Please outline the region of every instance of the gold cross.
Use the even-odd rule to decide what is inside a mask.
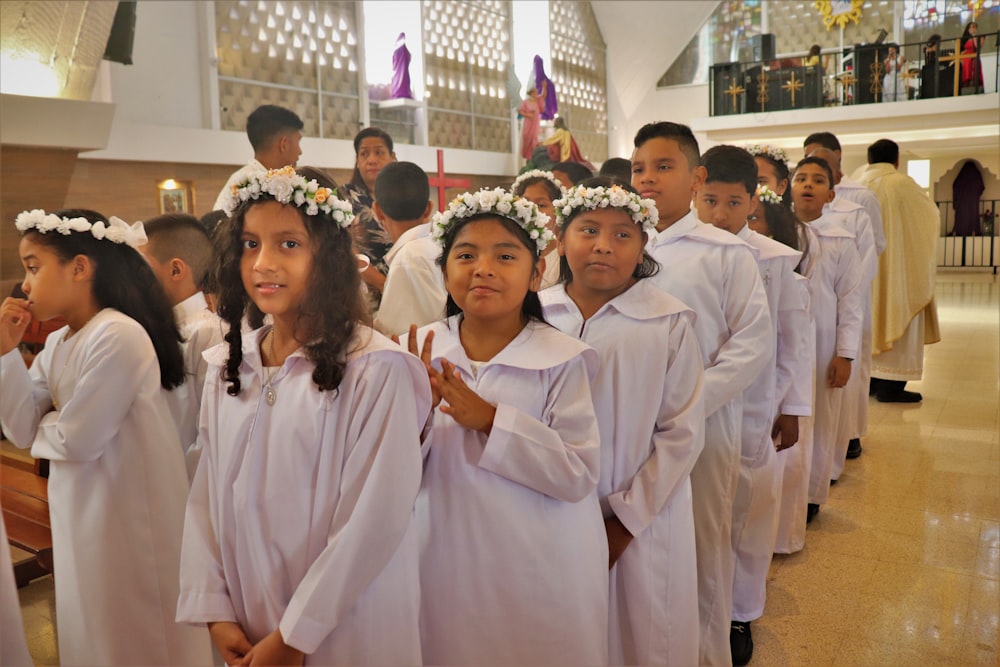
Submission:
[[[836,77],[839,82],[845,89],[844,93],[845,97],[845,101],[850,93],[850,88],[856,84],[857,80],[852,71],[847,71]]]
[[[734,81],[729,88],[724,93],[732,97],[733,111],[736,112],[736,98],[740,95],[745,92],[745,88],[739,87],[735,81]]]
[[[938,60],[943,63],[951,63],[954,69],[953,73],[954,87],[953,96],[958,96],[959,92],[959,84],[961,75],[959,63],[964,60],[975,58],[975,54],[971,53],[967,54],[963,53],[960,39],[956,39],[955,44],[955,52],[951,55],[942,57]]]
[[[759,103],[761,112],[765,111],[765,105],[769,99],[769,95],[767,87],[768,81],[768,76],[767,71],[763,70],[758,77],[757,82],[758,87],[757,100]]]
[[[870,65],[870,71],[872,79],[869,89],[877,99],[882,91],[882,76],[884,72],[881,62],[877,60]]]
[[[790,81],[782,86],[783,89],[790,92],[792,106],[794,109],[796,105],[795,100],[796,92],[804,86],[804,82],[796,80],[795,73],[796,72],[792,71]]]

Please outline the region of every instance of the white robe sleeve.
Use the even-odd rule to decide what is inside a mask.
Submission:
[[[390,266],[384,287],[376,325],[378,329],[386,335],[404,335],[412,323],[421,326],[443,319],[445,314],[446,293],[443,288],[440,268],[427,259],[420,257],[414,257],[404,252],[408,245],[400,251]]]
[[[705,369],[703,390],[706,417],[711,416],[723,406],[738,397],[773,360],[769,352],[774,335],[767,299],[756,260],[749,250],[739,249],[729,254],[730,261],[723,267],[717,267],[725,272],[723,284],[723,308],[730,334],[728,339],[722,343],[712,364]]]
[[[778,341],[776,365],[776,380],[775,393],[778,403],[778,415],[810,416],[812,412],[812,382],[810,345],[814,345],[810,330],[808,279],[789,271],[783,278],[786,282],[782,286],[777,315]]]
[[[152,345],[143,330],[117,322],[110,322],[83,342],[89,347],[81,351],[82,360],[71,398],[57,411],[48,412],[41,418],[32,448],[32,456],[58,461],[92,461],[98,459],[117,433],[139,390],[149,364],[159,364]]]
[[[223,400],[238,400],[227,395],[221,378],[212,378],[205,387],[209,398],[201,403],[197,447],[201,454],[198,466],[193,478],[186,508],[181,553],[180,576],[180,592],[176,615],[177,622],[199,623],[220,622],[239,622],[227,588],[218,537],[220,530],[211,509],[220,505],[214,498],[221,490],[213,488],[212,481],[218,479],[214,448],[209,444],[218,437],[218,416],[214,402],[220,394]],[[227,488],[222,493],[230,492]]]
[[[860,257],[853,242],[844,242],[839,254],[834,285],[834,290],[837,296],[837,312],[836,355],[854,360],[858,358],[863,319],[862,284],[862,269]],[[816,360],[825,373],[825,366],[830,360]]]
[[[590,390],[590,380],[583,356],[579,356],[552,370],[552,380],[543,412],[545,423],[508,404],[497,404],[493,426],[478,464],[481,468],[558,500],[574,503],[586,497],[596,488],[599,478],[600,452],[600,437]]]
[[[855,244],[864,272],[861,288],[866,289],[874,279],[878,269],[878,255],[870,218],[864,209],[858,209],[855,213],[857,220],[855,238]]]
[[[41,417],[53,409],[53,403],[43,369],[48,367],[48,359],[51,355],[50,349],[48,345],[36,358],[31,368],[27,368],[18,348],[14,348],[0,359],[0,420],[4,434],[14,444],[20,448],[29,448],[35,438]]]
[[[669,336],[669,355],[671,360],[664,381],[664,388],[652,440],[652,454],[637,472],[628,488],[608,496],[607,500],[614,513],[633,536],[648,528],[672,498],[679,485],[687,479],[704,446],[705,415],[701,389],[703,371],[701,353],[696,334],[686,318],[678,318],[678,322]]]
[[[417,359],[398,352],[372,352],[380,358],[380,363],[365,370],[365,382],[370,385],[352,414],[356,423],[349,432],[357,439],[346,448],[340,483],[341,492],[327,538],[327,545],[310,567],[290,600],[279,625],[284,642],[308,654],[312,653],[352,610],[358,599],[394,556],[412,520],[414,503],[420,486],[422,467],[418,436],[430,406],[430,386],[425,372]]]
[[[886,247],[886,242],[880,204],[878,198],[872,192],[869,196],[864,196],[861,202],[869,216],[873,237],[873,241],[877,255],[881,255],[884,251]]]

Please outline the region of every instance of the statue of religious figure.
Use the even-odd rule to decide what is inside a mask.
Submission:
[[[541,119],[546,120],[550,120],[554,118],[558,110],[557,96],[555,84],[545,73],[542,59],[539,55],[535,55],[534,60],[535,91],[547,90],[543,97],[543,104],[541,114]]]
[[[393,76],[391,81],[390,96],[391,99],[407,98],[413,99],[410,81],[409,70],[409,66],[411,59],[411,55],[405,44],[405,33],[400,33],[396,43],[396,47],[392,55]]]

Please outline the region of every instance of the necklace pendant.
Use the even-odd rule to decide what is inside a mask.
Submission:
[[[264,396],[266,402],[269,406],[273,406],[276,400],[277,395],[274,389],[269,385],[266,388]]]

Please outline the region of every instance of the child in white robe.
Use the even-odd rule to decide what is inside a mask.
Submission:
[[[594,350],[545,323],[536,291],[541,276],[540,253],[553,237],[536,206],[501,189],[463,194],[433,219],[435,238],[441,239],[449,318],[410,333],[407,345],[424,360],[439,405],[428,424],[424,444],[426,460],[417,513],[421,529],[422,642],[424,665],[598,665],[607,663],[608,547],[597,495],[601,450],[590,385],[598,363]]]
[[[820,158],[810,157],[799,162],[793,175],[792,190],[796,217],[813,231],[818,241],[818,249],[809,248],[810,265],[805,274],[810,279],[811,311],[816,327],[816,374],[812,460],[810,474],[807,522],[813,518],[828,498],[844,394],[842,390],[849,378],[859,350],[862,325],[862,303],[861,286],[863,270],[852,234],[823,214],[823,205],[834,198],[832,169]]]
[[[32,456],[50,460],[48,495],[52,535],[59,653],[63,665],[208,665],[212,659],[207,632],[174,623],[184,506],[189,486],[183,456],[164,393],[185,381],[180,339],[167,297],[149,266],[134,248],[146,241],[141,223],[130,226],[113,216],[110,221],[93,211],[67,210],[51,214],[38,210],[19,214],[16,225],[22,233],[19,250],[26,273],[23,286],[27,299],[7,298],[0,309],[0,417],[5,435],[19,447],[31,447]],[[68,325],[52,333],[29,371],[16,347],[30,321],[65,317]]]
[[[446,294],[440,269],[436,264],[441,249],[430,237],[430,225],[427,221],[433,206],[429,199],[429,187],[427,175],[419,166],[410,162],[389,162],[379,173],[374,187],[375,200],[372,207],[373,214],[392,239],[393,245],[384,257],[388,270],[376,319],[376,328],[387,335],[395,336],[405,333],[413,323],[422,326],[444,318]]]
[[[731,663],[729,644],[732,606],[733,551],[731,533],[733,506],[739,471],[742,393],[772,361],[774,333],[768,310],[767,299],[752,248],[738,237],[700,222],[690,208],[692,194],[704,178],[697,141],[689,127],[664,121],[643,126],[635,137],[632,184],[642,196],[656,200],[659,217],[656,234],[646,249],[661,266],[661,271],[649,280],[693,309],[697,316],[695,327],[701,347],[705,371],[703,389],[706,417],[705,446],[691,474],[694,503],[698,565],[700,631],[700,665],[727,665]]]
[[[759,201],[757,208],[748,218],[748,226],[759,235],[778,241],[799,252],[802,257],[794,275],[795,280],[792,288],[806,310],[806,322],[798,324],[779,315],[778,325],[788,332],[796,331],[797,341],[787,341],[801,350],[793,365],[788,365],[789,355],[778,352],[775,394],[780,397],[779,415],[798,415],[798,439],[794,446],[786,447],[781,444],[782,432],[772,432],[777,450],[776,483],[778,498],[775,517],[773,552],[778,553],[794,553],[804,547],[808,496],[809,472],[811,467],[813,428],[812,416],[815,366],[815,328],[809,308],[810,299],[809,280],[798,272],[812,261],[807,249],[819,247],[815,235],[809,228],[796,220],[779,195],[770,193],[768,186],[758,186]],[[779,336],[779,348],[783,340]]]
[[[217,649],[228,664],[406,665],[420,664],[418,545],[412,514],[421,474],[419,432],[429,410],[430,392],[421,363],[363,323],[366,312],[350,236],[351,206],[335,197],[331,182],[306,179],[290,168],[251,177],[239,186],[234,214],[221,231],[219,314],[230,327],[225,343],[206,352],[210,367],[204,393],[199,434],[203,454],[187,502],[177,620],[208,625]],[[256,323],[266,313],[274,323],[244,335],[239,325],[247,312]]]
[[[183,339],[182,348],[184,357],[186,382],[169,394],[170,404],[185,455],[189,478],[193,478],[197,466],[200,453],[196,445],[199,410],[208,364],[202,355],[207,349],[222,342],[224,330],[220,319],[209,309],[203,290],[212,260],[212,241],[198,219],[186,214],[164,214],[144,222],[148,242],[138,249],[150,264],[173,307],[173,312]]]
[[[561,229],[558,249],[566,282],[540,293],[547,320],[562,331],[592,345],[600,356],[600,368],[591,385],[601,433],[602,453],[599,492],[610,552],[609,622],[610,665],[688,665],[697,664],[698,636],[696,561],[690,472],[704,444],[704,410],[701,394],[702,356],[693,328],[695,313],[645,279],[659,269],[644,249],[648,231],[655,229],[656,211],[653,201],[640,199],[631,187],[606,177],[584,180],[555,203]],[[623,391],[622,380],[642,391]]]
[[[757,165],[751,153],[734,146],[720,145],[707,150],[700,163],[706,171],[705,180],[696,194],[695,207],[700,220],[739,237],[758,250],[757,260],[776,334],[772,347],[773,363],[763,370],[744,392],[739,479],[733,509],[732,541],[735,559],[733,586],[733,607],[730,641],[733,665],[745,665],[751,660],[753,649],[751,623],[763,615],[766,582],[774,544],[775,515],[777,511],[777,461],[772,434],[783,449],[794,446],[798,439],[798,417],[810,412],[809,404],[789,406],[784,395],[778,396],[777,367],[794,368],[798,357],[803,356],[806,340],[801,334],[808,329],[808,309],[795,283],[794,272],[802,253],[748,229],[747,218],[757,203]],[[778,413],[779,402],[787,411]],[[780,202],[778,195],[771,193],[776,202]]]
[[[536,170],[528,171],[518,176],[511,185],[510,191],[517,196],[522,197],[535,204],[539,210],[550,218],[549,229],[554,233],[558,233],[556,226],[556,214],[552,203],[562,197],[564,192],[561,182],[556,177],[552,171]],[[545,263],[540,287],[541,291],[558,283],[560,278],[560,261],[556,243],[552,242],[543,252]]]

